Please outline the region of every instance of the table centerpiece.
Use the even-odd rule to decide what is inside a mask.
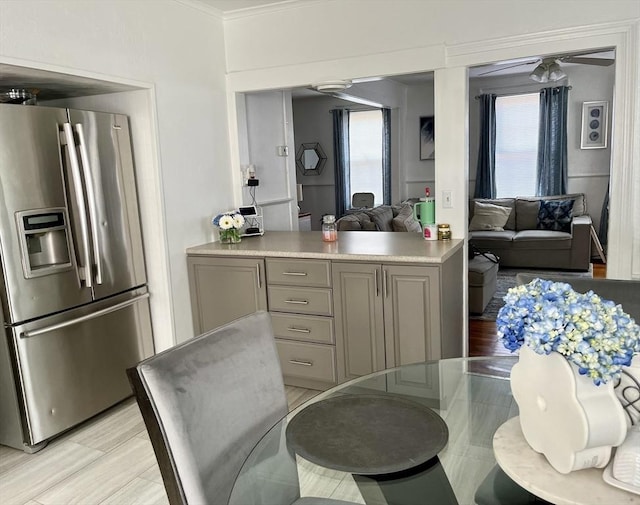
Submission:
[[[614,391],[614,384],[620,377],[622,368],[630,365],[634,355],[640,353],[640,328],[621,306],[600,297],[592,291],[582,294],[573,290],[570,284],[539,279],[535,279],[528,284],[511,288],[504,298],[505,304],[498,313],[497,332],[506,348],[519,352],[519,362],[512,368],[511,389],[520,411],[520,423],[524,437],[533,450],[545,455],[551,466],[561,473],[592,467],[603,468],[609,461],[612,449],[623,442],[628,431],[623,408]]]

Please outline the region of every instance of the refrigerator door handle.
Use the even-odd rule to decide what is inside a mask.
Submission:
[[[82,166],[86,189],[89,212],[89,227],[91,234],[93,248],[95,268],[95,280],[96,284],[102,284],[102,263],[100,253],[98,230],[99,226],[95,192],[93,181],[91,174],[90,160],[84,134],[83,125],[79,123],[75,125],[78,136]]]
[[[70,160],[72,177],[74,182],[73,184],[75,191],[75,199],[79,210],[80,232],[84,245],[83,264],[79,268],[80,278],[85,281],[86,287],[92,287],[91,260],[87,218],[81,174],[75,147],[75,143],[71,123],[63,123],[63,129]]]
[[[70,326],[93,319],[97,318],[109,313],[117,311],[123,308],[134,304],[141,300],[150,297],[149,293],[145,293],[117,304],[91,313],[77,318],[68,320],[60,323],[48,326],[32,331],[23,332],[20,336],[22,338],[28,338],[37,336]]]

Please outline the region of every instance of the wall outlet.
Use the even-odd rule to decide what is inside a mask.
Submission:
[[[443,191],[442,192],[442,204],[443,208],[451,208],[453,207],[452,196],[452,191],[450,190],[445,190]]]

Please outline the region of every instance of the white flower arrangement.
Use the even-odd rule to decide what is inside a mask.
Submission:
[[[245,223],[244,217],[240,214],[232,211],[220,214],[216,216],[212,219],[212,224],[220,229],[220,240],[223,242],[230,242],[234,243],[240,241],[240,231],[243,227]]]
[[[549,354],[555,350],[577,366],[580,374],[588,376],[596,385],[620,378],[622,366],[630,366],[634,353],[640,353],[640,326],[619,306],[612,301],[604,300],[592,291],[582,294],[576,292],[566,283],[535,279],[530,284],[512,287],[504,297],[505,305],[500,309],[497,319],[497,332],[506,348],[513,352],[525,344],[539,354]]]

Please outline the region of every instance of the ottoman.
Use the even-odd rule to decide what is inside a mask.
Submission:
[[[468,262],[469,311],[471,313],[478,314],[482,314],[495,292],[497,281],[498,264],[482,256],[476,256]]]

